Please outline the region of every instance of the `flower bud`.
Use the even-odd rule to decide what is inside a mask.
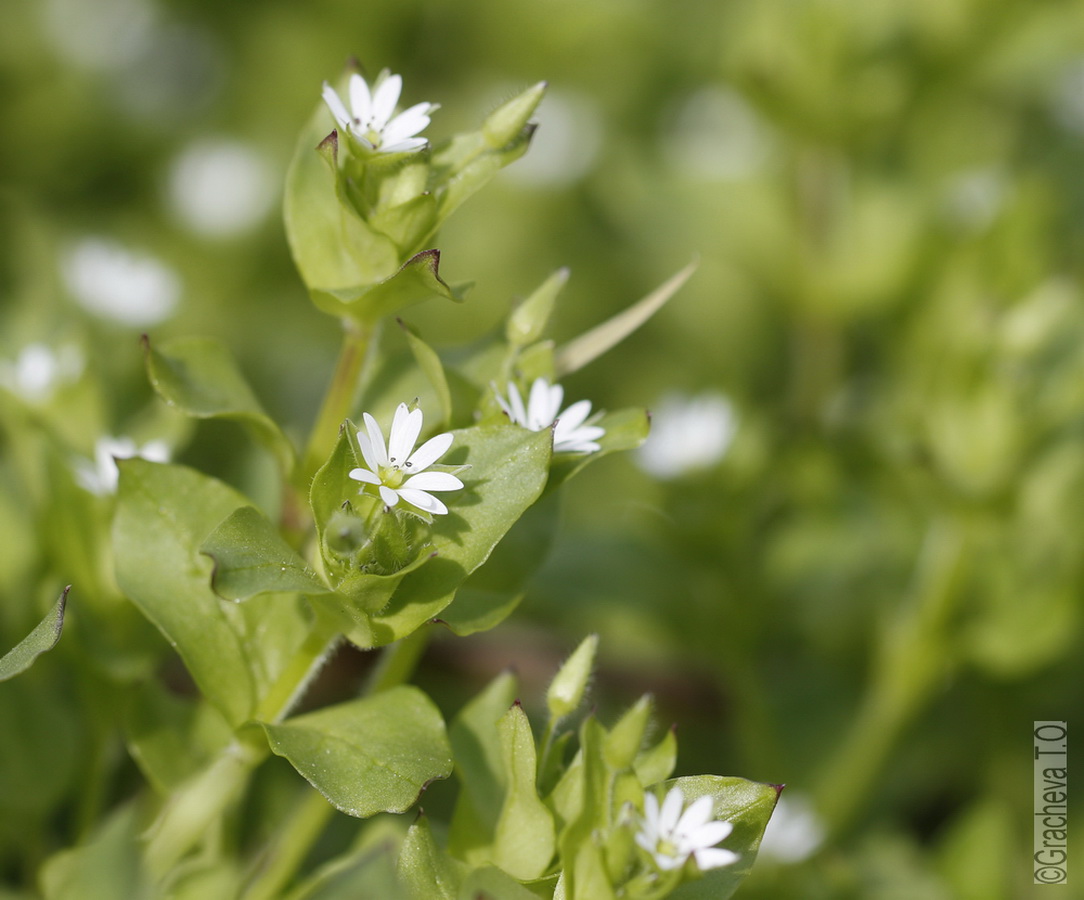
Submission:
[[[486,144],[495,149],[499,149],[509,144],[521,133],[540,102],[547,86],[544,81],[534,85],[494,110],[483,123],[482,132]]]
[[[587,636],[563,665],[551,684],[547,694],[547,704],[551,717],[556,721],[575,711],[582,701],[592,669],[598,644],[598,636],[593,634]]]

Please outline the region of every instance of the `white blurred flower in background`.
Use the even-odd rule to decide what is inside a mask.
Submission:
[[[101,71],[116,70],[130,65],[149,48],[158,20],[157,7],[147,0],[45,0],[40,7],[46,34],[65,61],[85,69]]]
[[[645,443],[637,450],[636,459],[641,468],[649,474],[662,479],[671,479],[710,467],[723,458],[729,448],[737,428],[736,414],[729,399],[719,392],[709,391],[694,396],[672,393],[664,395],[659,403],[651,409],[651,430]]]
[[[0,385],[30,404],[45,403],[60,385],[76,381],[82,373],[85,365],[82,353],[76,346],[66,345],[55,351],[44,344],[34,343],[22,348],[14,361],[0,360]]]
[[[1084,58],[1079,57],[1063,65],[1050,88],[1049,101],[1054,117],[1065,129],[1078,134],[1084,134]]]
[[[153,462],[168,463],[170,456],[170,448],[166,442],[159,440],[150,441],[139,447],[130,437],[105,436],[98,439],[95,445],[94,460],[76,459],[74,467],[77,481],[85,489],[100,496],[116,492],[119,477],[119,471],[116,464],[116,459],[142,458]]]
[[[820,847],[824,839],[824,827],[809,801],[803,795],[788,793],[780,797],[761,841],[759,852],[759,859],[768,859],[785,864],[797,863],[809,857]]]
[[[144,327],[158,323],[172,314],[176,307],[181,293],[181,282],[175,271],[151,255],[132,251],[115,241],[89,236],[71,246],[61,262],[61,272],[68,290],[79,305],[94,315],[133,327]]]
[[[168,191],[171,208],[180,220],[193,232],[208,237],[230,237],[250,230],[266,217],[276,199],[277,189],[269,163],[256,149],[244,142],[223,138],[202,138],[192,142],[173,160],[169,174]]]
[[[945,184],[942,201],[944,213],[951,222],[966,231],[979,232],[991,225],[1003,207],[1009,188],[1008,180],[998,170],[988,167],[976,167],[957,172]]]
[[[675,112],[671,122],[662,134],[662,147],[672,166],[678,171],[693,177],[715,181],[736,180],[754,175],[763,170],[774,149],[775,141],[769,126],[749,102],[734,89],[724,85],[714,85],[701,88],[689,95]]]
[[[603,141],[602,113],[597,104],[588,95],[550,87],[531,119],[540,125],[532,138],[529,151],[513,165],[502,171],[501,178],[521,185],[540,188],[559,187],[575,183],[589,173],[596,163]]]

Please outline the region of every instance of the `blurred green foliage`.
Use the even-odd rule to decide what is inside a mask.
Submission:
[[[514,91],[543,78],[550,83],[533,149],[470,204],[437,242],[447,280],[477,279],[465,306],[425,307],[425,340],[439,346],[480,336],[559,265],[572,269],[556,328],[566,338],[618,311],[696,256],[698,274],[646,329],[568,382],[569,395],[605,408],[659,402],[668,390],[722,392],[738,424],[722,460],[663,481],[618,458],[570,491],[566,529],[515,622],[442,657],[486,656],[523,666],[550,645],[570,649],[587,630],[603,634],[599,700],[650,688],[683,728],[679,771],[727,771],[778,783],[809,799],[826,835],[820,852],[790,866],[763,854],[741,897],[1030,897],[1031,721],[1072,718],[1084,702],[1081,621],[1084,470],[1084,7],[1068,0],[591,0],[352,3],[335,0],[212,3],[195,0],[6,0],[0,19],[0,359],[11,362],[28,343],[75,344],[112,391],[74,385],[51,426],[85,456],[101,434],[154,435],[166,427],[150,402],[135,328],[92,314],[75,302],[69,255],[78,240],[99,237],[160,259],[181,284],[177,313],[148,327],[154,339],[209,333],[231,345],[270,412],[304,434],[333,365],[338,326],[312,311],[290,261],[276,207],[296,133],[348,56],[405,74],[405,102],[439,101],[431,136],[469,127]],[[38,621],[67,582],[103,583],[100,540],[64,533],[65,504],[89,499],[43,500],[65,466],[45,456],[12,460],[0,442],[0,647],[10,647]],[[226,426],[198,428],[182,457],[256,493],[269,463]],[[44,814],[70,781],[109,762],[78,757],[87,730],[74,697],[35,741],[54,778]],[[227,146],[243,153],[209,188],[191,174],[196,150]],[[111,635],[97,636],[106,670],[137,672],[148,660],[110,657]],[[0,782],[4,820],[22,810],[10,768]],[[104,589],[89,605],[121,602]]]

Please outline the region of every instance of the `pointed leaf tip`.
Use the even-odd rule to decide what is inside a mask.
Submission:
[[[613,317],[569,342],[557,350],[554,361],[557,378],[576,371],[614,347],[642,325],[669,301],[691,276],[699,264],[695,259],[652,292]]]
[[[50,611],[28,635],[0,659],[0,682],[9,679],[21,673],[30,667],[39,656],[54,647],[59,640],[62,631],[67,597],[72,585],[68,585],[63,590],[60,596]]]

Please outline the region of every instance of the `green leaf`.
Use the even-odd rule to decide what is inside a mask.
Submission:
[[[466,463],[472,467],[459,475],[466,487],[448,498],[450,514],[437,517],[432,529],[432,549],[437,556],[405,577],[386,608],[372,618],[377,642],[388,643],[410,633],[448,606],[467,577],[485,563],[499,541],[540,495],[548,477],[551,442],[549,432],[532,432],[512,425],[477,426],[453,432],[455,441],[445,459],[448,464]]]
[[[489,148],[480,131],[456,136],[451,143],[435,151],[433,157],[434,169],[437,173],[439,207],[438,224],[447,218],[455,209],[492,179],[500,170],[522,156],[527,151],[536,126],[528,123],[514,139],[502,148]]]
[[[23,676],[16,685],[0,687],[0,734],[7,737],[0,740],[0,839],[7,837],[5,826],[27,821],[44,821],[57,805],[72,798],[73,784],[84,763],[83,754],[88,738],[86,717],[88,712],[75,702],[69,679],[54,685],[50,668],[43,667]]]
[[[118,585],[176,648],[203,694],[220,708],[233,725],[245,720],[254,707],[255,687],[245,657],[243,643],[227,617],[221,601],[210,588],[211,561],[198,552],[205,537],[233,510],[247,503],[243,496],[220,482],[181,466],[157,464],[137,458],[118,461],[120,475],[114,533]]]
[[[400,880],[408,890],[412,900],[456,900],[466,867],[443,852],[436,844],[427,818],[423,814],[409,829],[401,847],[397,869]]]
[[[677,753],[677,743],[673,728],[667,730],[663,737],[653,746],[642,751],[636,758],[633,765],[640,783],[645,786],[653,785],[670,777],[676,765]]]
[[[284,896],[286,900],[415,900],[406,890],[397,875],[395,845],[386,840],[362,848],[345,856],[337,858],[327,863],[295,890]]]
[[[561,268],[556,271],[528,297],[518,305],[508,319],[505,332],[508,343],[516,348],[524,347],[541,339],[551,316],[557,296],[567,282],[569,275],[569,268]]]
[[[199,551],[212,531],[237,508],[250,505],[245,497],[224,484],[183,466],[158,464],[137,458],[119,461],[120,477],[114,533],[117,581],[124,592],[177,650],[202,693],[236,726],[249,717],[261,692],[273,682],[309,629],[300,600],[279,595],[256,598],[240,606],[223,601],[211,588],[212,560]]]
[[[650,695],[644,695],[628,710],[607,734],[603,744],[603,755],[609,768],[619,772],[631,768],[641,748],[651,719],[652,704]]]
[[[735,828],[721,846],[740,854],[740,859],[732,865],[710,870],[694,881],[686,882],[670,895],[675,900],[725,900],[732,895],[740,883],[751,870],[765,829],[777,802],[781,788],[739,778],[706,775],[674,779],[657,786],[655,790],[660,800],[671,787],[680,786],[687,805],[705,794],[714,798],[714,818],[732,822]]]
[[[449,776],[452,768],[451,751],[439,711],[424,693],[412,686],[399,686],[369,697],[337,705],[276,724],[263,724],[273,752],[284,757],[341,812],[365,818],[381,811],[402,812],[411,807],[428,782]]]
[[[139,836],[143,829],[136,805],[128,804],[112,814],[97,829],[86,844],[54,855],[43,866],[40,878],[44,900],[149,900],[161,896],[152,886],[142,867]]]
[[[168,404],[195,418],[218,418],[237,421],[247,425],[261,442],[276,456],[284,472],[291,472],[295,457],[292,445],[273,420],[266,413],[242,374],[228,349],[220,341],[204,338],[185,338],[173,340],[156,349],[145,335],[143,341],[147,374],[157,394]]]
[[[123,714],[123,724],[128,751],[146,778],[161,794],[166,795],[211,762],[217,753],[227,745],[233,734],[232,730],[215,707],[204,701],[194,701],[173,695],[159,685],[157,681],[150,680],[142,684],[134,693]]]
[[[624,339],[648,320],[673,296],[695,271],[697,265],[694,261],[673,276],[654,291],[620,313],[559,348],[555,358],[555,371],[558,378],[576,371],[603,354]]]
[[[527,509],[496,547],[487,562],[469,576],[456,595],[454,603],[441,612],[440,618],[455,634],[463,636],[495,627],[515,609],[524,595],[527,584],[549,553],[559,525],[560,497],[558,493],[547,491],[540,499]]]
[[[515,700],[518,684],[512,673],[504,672],[491,681],[482,692],[467,703],[451,723],[449,735],[454,754],[457,777],[462,785],[449,836],[449,849],[458,856],[470,860],[475,849],[487,846],[492,840],[502,802],[504,790],[501,772],[502,749],[496,725]]]
[[[502,869],[522,881],[540,878],[548,868],[556,848],[556,838],[552,816],[538,796],[536,789],[537,767],[535,740],[525,713],[518,703],[510,708],[497,724],[505,794],[494,836],[492,861]]]
[[[368,227],[340,190],[338,170],[338,135],[331,129],[333,123],[322,101],[300,134],[286,180],[284,199],[284,219],[288,241],[298,270],[310,291],[332,291],[355,285],[370,284],[387,278],[401,263],[400,250],[392,240]]]
[[[244,506],[231,513],[203,542],[199,551],[214,560],[213,588],[223,599],[242,601],[259,594],[270,592],[298,592],[308,594],[324,593],[330,590],[285,541],[275,526],[261,513],[252,506]]]
[[[21,641],[0,659],[0,682],[9,679],[28,669],[41,654],[51,649],[59,640],[63,625],[67,597],[71,586],[65,588],[52,608],[35,628]]]
[[[466,878],[458,895],[458,900],[538,900],[538,895],[522,885],[509,875],[497,868],[485,867],[474,871]]]
[[[415,331],[400,319],[399,323],[405,334],[412,354],[419,367],[431,384],[437,397],[441,411],[441,418],[433,427],[450,423],[453,417],[452,398],[444,368],[437,353],[417,335]]]
[[[440,250],[430,249],[419,252],[408,260],[391,276],[379,282],[332,289],[315,289],[311,291],[313,302],[324,311],[334,315],[350,318],[367,325],[417,303],[435,297],[441,297],[458,302],[462,301],[465,288],[453,289],[439,277]]]

